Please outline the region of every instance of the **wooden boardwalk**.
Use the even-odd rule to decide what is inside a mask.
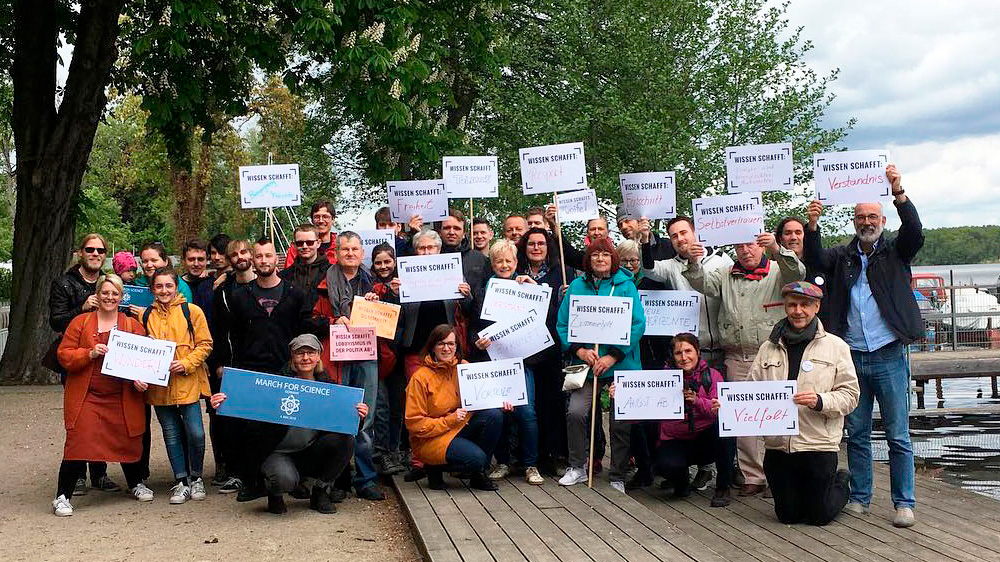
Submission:
[[[519,477],[500,482],[500,492],[473,491],[461,485],[461,481],[445,476],[450,489],[439,491],[427,489],[425,483],[406,483],[399,477],[393,479],[412,524],[415,537],[428,562],[582,561],[813,562],[889,561],[894,562],[1000,562],[1000,502],[921,476],[917,477],[918,522],[912,529],[897,529],[891,526],[887,467],[876,468],[876,489],[871,516],[841,515],[829,526],[783,525],[775,519],[771,499],[734,497],[728,508],[709,508],[711,489],[682,500],[670,499],[656,486],[625,496],[610,488],[605,479],[597,479],[593,491],[582,484],[566,488],[549,478],[543,486],[530,486]]]

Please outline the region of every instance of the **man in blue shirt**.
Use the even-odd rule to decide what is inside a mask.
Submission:
[[[897,513],[892,523],[900,528],[914,525],[914,463],[909,431],[909,369],[906,346],[924,335],[924,325],[910,286],[910,263],[923,244],[924,239],[919,216],[901,186],[901,175],[891,163],[884,172],[902,223],[898,235],[888,240],[882,232],[886,221],[880,202],[855,205],[854,218],[856,236],[847,244],[823,250],[817,222],[823,208],[818,200],[809,204],[804,256],[806,266],[827,276],[830,313],[828,331],[843,338],[850,346],[861,389],[859,405],[846,419],[848,462],[851,475],[851,496],[845,510],[859,515],[868,514],[872,495],[871,429],[874,400],[878,401],[889,450],[891,497]]]

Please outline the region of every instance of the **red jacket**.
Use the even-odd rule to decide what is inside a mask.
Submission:
[[[326,256],[329,263],[332,265],[337,263],[336,252],[336,245],[337,233],[331,232],[330,234],[331,238],[331,242],[326,252]],[[294,243],[288,247],[285,262],[283,269],[289,268],[294,262],[297,255],[297,252]]]

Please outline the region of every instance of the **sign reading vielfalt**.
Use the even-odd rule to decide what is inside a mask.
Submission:
[[[283,164],[279,165],[239,166],[240,189],[241,208],[263,208],[289,206],[298,206],[301,202],[301,194],[298,164]]]
[[[797,381],[792,381],[751,381],[718,383],[718,388],[720,436],[775,436],[799,434],[798,409],[792,398],[797,391]]]
[[[582,142],[569,143],[518,149],[523,193],[528,195],[586,189],[587,187],[584,147]]]
[[[889,150],[861,150],[814,154],[813,172],[817,199],[824,205],[863,203],[885,201],[891,198],[891,185],[886,176],[886,168],[889,163]]]

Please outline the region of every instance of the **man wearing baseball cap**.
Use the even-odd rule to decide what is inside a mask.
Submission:
[[[805,523],[822,526],[832,521],[847,503],[849,471],[837,469],[839,447],[843,434],[844,418],[857,406],[860,390],[849,346],[837,336],[826,332],[817,316],[823,295],[822,288],[809,282],[797,281],[783,285],[781,291],[785,315],[774,327],[769,337],[761,346],[750,369],[749,381],[797,380],[797,391],[792,398],[798,409],[799,434],[794,436],[770,436],[765,438],[764,472],[774,498],[776,516],[784,524]]]

